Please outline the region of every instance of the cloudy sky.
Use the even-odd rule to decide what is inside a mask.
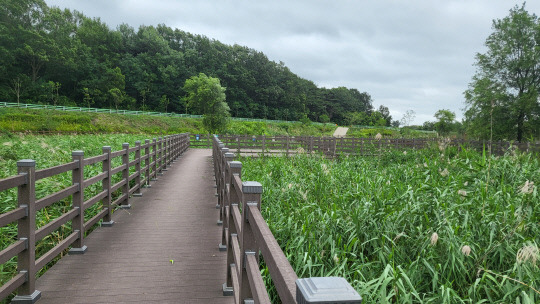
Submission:
[[[318,86],[327,88],[343,86],[367,92],[372,96],[375,106],[386,105],[395,119],[400,119],[407,110],[416,111],[415,125],[434,119],[433,114],[440,109],[450,109],[457,114],[458,120],[463,117],[464,100],[463,95],[475,71],[474,58],[476,52],[485,52],[484,43],[491,31],[492,20],[505,17],[513,6],[522,2],[503,0],[376,0],[272,0],[152,0],[45,0],[48,5],[77,10],[90,17],[98,17],[114,29],[118,24],[126,23],[134,27],[162,24],[196,34],[200,34],[227,44],[239,44],[264,52],[272,61],[281,61],[300,77],[314,81]],[[540,1],[532,2],[526,4],[527,11],[538,15],[540,11]]]

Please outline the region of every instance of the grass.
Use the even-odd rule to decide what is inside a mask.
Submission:
[[[490,157],[485,154],[448,148],[443,151],[433,150],[399,152],[390,150],[381,157],[326,159],[316,156],[300,156],[289,158],[243,158],[243,180],[255,180],[261,182],[264,188],[262,208],[263,215],[299,277],[326,276],[344,276],[362,296],[366,303],[536,303],[540,301],[540,275],[538,249],[540,242],[540,209],[537,186],[528,184],[540,181],[540,168],[538,156],[510,153],[502,157]]]
[[[111,133],[146,134],[172,134],[188,132],[194,134],[206,134],[201,119],[193,118],[182,118],[112,114],[81,112],[69,112],[41,109],[0,108],[0,132],[5,133],[66,133],[70,134],[75,133],[81,134],[90,133],[94,134]],[[299,122],[292,123],[282,122],[260,122],[238,121],[231,120],[226,134],[250,135],[266,135],[317,136],[332,136],[337,126],[333,124],[303,124]],[[386,137],[418,137],[423,134],[407,132],[402,134],[399,130],[393,130],[381,128],[365,128],[351,127],[348,133],[349,136],[364,137],[373,137],[379,133]]]
[[[76,112],[67,112],[41,109],[37,110],[29,109],[5,108],[0,108],[0,131],[5,133],[30,132],[85,133],[101,134],[106,133],[153,134],[172,134],[189,132],[192,133],[199,133],[202,129],[202,120],[191,118],[181,118],[145,116]]]

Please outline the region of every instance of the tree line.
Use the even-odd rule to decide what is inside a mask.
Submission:
[[[164,25],[152,26],[141,26],[137,30],[125,23],[112,30],[98,18],[90,18],[79,12],[47,6],[43,0],[0,0],[0,99],[6,101],[60,105],[200,114],[197,107],[190,108],[183,87],[187,79],[200,73],[217,78],[226,89],[226,101],[233,117],[262,118],[278,120],[306,120],[344,124],[358,124],[388,126],[393,122],[387,107],[373,108],[371,95],[353,88],[320,88],[311,81],[301,78],[292,72],[281,62],[277,63],[268,59],[262,52],[240,45],[227,45],[204,36],[190,33]]]

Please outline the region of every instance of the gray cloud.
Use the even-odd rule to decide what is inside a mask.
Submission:
[[[414,123],[420,124],[427,120],[434,120],[433,116],[436,111],[443,108],[453,110],[461,119],[464,106],[463,93],[475,71],[473,66],[475,53],[484,51],[483,43],[491,31],[492,19],[505,17],[513,6],[522,2],[499,0],[466,1],[462,0],[440,1],[416,0],[402,1],[396,0],[362,1],[344,0],[325,1],[319,0],[284,0],[270,1],[230,0],[214,1],[158,0],[154,1],[142,0],[46,0],[48,5],[79,10],[89,17],[98,17],[113,28],[122,23],[126,23],[136,28],[141,25],[155,25],[163,23],[168,26],[222,41],[228,44],[240,44],[264,52],[272,61],[282,61],[295,73],[324,87],[345,86],[367,92],[373,96],[375,107],[383,104],[389,107],[395,119],[400,119],[406,110],[413,109],[417,114]],[[540,3],[530,3],[526,6],[529,12],[539,12]]]

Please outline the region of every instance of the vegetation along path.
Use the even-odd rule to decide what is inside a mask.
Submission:
[[[221,229],[216,223],[218,212],[214,195],[210,150],[190,149],[168,169],[152,187],[143,190],[143,196],[131,200],[131,209],[116,211],[113,217],[114,226],[98,228],[86,239],[88,250],[84,255],[70,255],[63,258],[37,281],[37,289],[43,293],[39,303],[132,303],[136,302],[185,303],[232,303],[232,297],[223,297],[221,288],[225,278],[226,253],[218,251]]]

